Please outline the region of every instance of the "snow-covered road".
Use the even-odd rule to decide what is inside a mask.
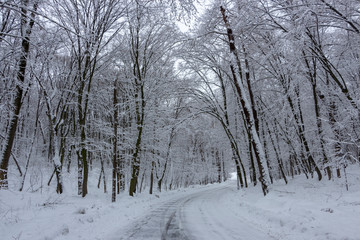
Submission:
[[[178,189],[150,195],[145,191],[133,198],[124,193],[119,195],[116,203],[110,203],[111,194],[105,194],[93,184],[92,193],[85,198],[78,196],[75,188],[71,188],[74,179],[63,178],[68,181],[66,190],[75,189],[58,196],[52,187],[46,188],[41,192],[0,191],[0,239],[9,240],[13,239],[26,240],[34,239],[71,240],[109,240],[174,239],[239,240],[257,239],[302,240],[306,239],[323,240],[360,240],[360,231],[358,226],[360,211],[360,167],[353,167],[348,174],[349,192],[345,187],[343,178],[320,182],[315,179],[307,179],[303,176],[297,176],[286,184],[280,180],[274,182],[268,195],[264,198],[259,185],[236,191],[236,181],[228,181],[224,183],[204,186],[194,186],[184,189]]]
[[[139,240],[144,239],[160,239],[164,240],[177,239],[184,239],[188,240],[197,239],[201,240],[218,239],[226,240],[243,239],[249,240],[254,239],[274,239],[262,229],[257,228],[243,220],[239,213],[234,213],[232,209],[221,206],[223,197],[228,195],[229,191],[235,191],[236,187],[234,182],[220,185],[215,185],[205,189],[198,189],[198,191],[172,199],[155,207],[147,214],[133,222],[129,222],[128,226],[117,233],[119,237],[111,238],[124,240],[133,239]]]

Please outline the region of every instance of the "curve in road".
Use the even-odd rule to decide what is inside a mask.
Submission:
[[[228,192],[236,191],[236,186],[233,181],[227,183],[215,185],[204,189],[200,189],[196,192],[181,196],[171,200],[154,209],[142,218],[130,224],[127,228],[122,231],[121,237],[116,239],[125,240],[156,240],[217,240],[228,240],[242,239],[246,240],[259,239],[275,239],[264,230],[247,222],[241,218],[241,213],[235,214],[233,210],[222,205],[222,199],[229,196]]]

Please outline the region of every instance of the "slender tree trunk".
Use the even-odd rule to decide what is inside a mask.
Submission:
[[[223,180],[224,182],[227,181],[227,177],[225,168],[224,153],[222,150],[221,154],[222,168]]]
[[[103,181],[104,193],[107,193],[106,178],[106,176],[104,168],[104,164],[102,161],[102,169],[103,175],[102,173]]]
[[[131,178],[129,189],[129,195],[132,196],[136,193],[136,187],[137,185],[140,168],[140,159],[139,155],[140,151],[141,141],[143,127],[142,126],[138,126],[138,134],[135,151],[133,155],[132,163],[131,165],[132,169],[132,173]]]
[[[240,167],[238,163],[236,163],[237,176],[237,180],[238,184],[237,183],[238,189],[239,191],[240,187],[243,188],[244,186],[243,180]],[[240,186],[239,184],[240,182]]]
[[[138,86],[139,88],[140,93],[137,92],[136,97],[135,95],[136,101],[136,110],[137,126],[138,134],[134,153],[131,165],[132,169],[132,174],[130,182],[129,191],[129,195],[132,196],[136,193],[136,187],[137,185],[140,168],[140,160],[141,146],[144,120],[145,108],[145,104],[144,87],[142,82],[141,79],[140,71],[138,71],[137,80],[140,86]]]
[[[112,202],[116,202],[116,193],[117,177],[118,161],[117,152],[117,148],[118,128],[118,113],[117,86],[117,80],[116,78],[114,82],[113,99],[113,106],[114,110],[113,115],[113,129],[114,133],[113,142],[113,161],[112,180]]]
[[[124,175],[125,167],[125,153],[123,153],[123,156],[120,157],[118,167],[118,186],[119,184],[118,195],[121,192],[125,191],[125,173]],[[125,150],[123,151],[125,152]]]
[[[150,183],[149,194],[152,194],[153,192],[154,175],[155,162],[153,161],[152,161],[152,166],[150,176]]]
[[[336,161],[337,163],[341,157],[342,159],[344,154],[342,149],[341,142],[343,141],[343,137],[341,131],[337,125],[338,124],[336,119],[337,113],[338,110],[334,100],[331,99],[329,108],[329,122],[334,133],[336,141],[335,140],[334,146]],[[337,170],[336,168],[337,177],[339,178],[341,177],[341,173],[339,164],[336,165]]]
[[[223,182],[222,181],[222,167],[221,160],[219,154],[219,150],[216,150],[215,157],[217,169],[218,176],[217,181],[219,183]]]
[[[102,170],[103,166],[103,161],[101,161],[101,170],[99,175],[97,188],[99,189],[100,188],[101,180],[103,172]]]
[[[267,143],[265,136],[265,132],[263,124],[262,126],[262,130],[263,142],[265,154],[267,166],[269,170],[269,176],[271,183],[272,185],[273,183],[272,170],[272,166],[270,165],[268,152]]]
[[[315,114],[317,126],[318,135],[320,140],[320,145],[321,151],[323,158],[323,165],[325,166],[325,170],[328,176],[328,179],[331,180],[332,174],[331,167],[327,165],[329,161],[325,151],[325,141],[323,136],[322,121],[321,123],[320,113],[320,109],[318,101],[318,98],[316,90],[316,83],[314,83],[313,85],[312,83],[313,96],[314,100]]]
[[[82,128],[81,133],[81,143],[82,141],[81,148],[81,158],[83,171],[82,186],[82,197],[84,197],[87,195],[88,191],[87,185],[88,181],[88,173],[89,169],[87,157],[87,150],[85,147],[85,139],[86,141],[85,132],[85,125],[84,125],[80,128]]]
[[[77,153],[78,165],[78,195],[82,195],[82,191],[83,187],[82,189],[83,179],[83,163],[81,159],[80,153],[77,149]]]
[[[143,184],[146,176],[146,170],[145,168],[141,178],[140,187],[137,186],[139,190],[139,193],[141,193],[143,188]],[[145,186],[144,187],[145,189]]]
[[[104,189],[104,193],[108,192],[107,191],[106,184],[106,177],[104,167],[104,161],[102,158],[100,162],[101,166],[101,170],[99,176],[97,188],[99,189],[101,184],[101,180],[103,180]]]
[[[163,179],[164,179],[170,157],[170,153],[173,140],[175,136],[175,128],[174,126],[171,130],[169,139],[169,143],[168,143],[166,155],[164,167],[163,169],[160,177],[158,177],[158,184],[157,182],[159,192],[161,192],[162,185]]]
[[[255,166],[253,154],[252,143],[250,134],[248,134],[248,154],[250,162],[250,177],[251,181],[255,187],[257,184],[256,172],[256,168]]]
[[[249,94],[249,98],[250,100],[252,113],[253,115],[255,128],[258,135],[260,135],[259,128],[259,120],[258,115],[255,104],[254,96],[251,85],[250,78],[250,69],[249,65],[248,56],[244,45],[242,45],[242,47],[244,52],[245,60],[244,58],[245,68],[245,77]],[[240,66],[240,62],[237,58],[238,66]]]
[[[125,132],[126,128],[131,128],[130,124],[128,123],[132,121],[127,121],[127,117],[126,114],[123,114],[121,122],[122,122],[121,126],[122,128],[121,141],[122,146],[121,155],[119,159],[118,170],[118,184],[119,186],[118,193],[125,191],[125,164],[127,152],[127,150],[125,147]],[[130,113],[128,112],[130,112],[127,106],[127,100],[126,98],[122,98],[123,111]]]
[[[56,175],[57,183],[57,187],[56,189],[57,193],[61,194],[63,191],[63,185],[62,172],[62,168],[60,158],[59,146],[58,141],[57,134],[57,130],[54,125],[55,125],[55,119],[53,116],[49,116],[49,120],[53,121],[50,124],[50,135],[52,135],[52,138],[53,142],[51,145],[53,146],[51,150],[51,159],[54,165],[54,171]]]

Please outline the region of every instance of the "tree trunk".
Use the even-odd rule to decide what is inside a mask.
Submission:
[[[137,87],[135,96],[136,102],[136,118],[138,134],[134,153],[131,165],[132,169],[132,174],[130,182],[129,191],[129,195],[132,196],[136,193],[136,190],[138,179],[140,168],[140,158],[141,148],[142,136],[144,120],[145,108],[145,104],[144,87],[141,76],[141,72],[139,68],[138,58],[136,62],[137,71],[135,71],[136,80],[134,81],[137,83]]]
[[[262,126],[262,130],[263,142],[265,154],[267,166],[269,170],[269,176],[271,183],[272,184],[273,184],[272,169],[272,167],[269,161],[269,157],[268,153],[267,142],[265,136],[264,123]]]
[[[112,179],[112,202],[116,202],[116,194],[117,176],[117,172],[118,166],[117,168],[118,161],[117,152],[117,148],[118,128],[118,113],[117,86],[117,80],[116,78],[114,82],[113,99],[113,106],[114,110],[113,115],[113,129],[114,133],[113,142],[113,159],[112,164],[113,162]]]
[[[222,168],[223,180],[224,182],[227,181],[227,177],[225,168],[224,153],[222,150],[221,154]]]
[[[82,195],[82,191],[83,187],[82,189],[83,179],[83,163],[81,159],[80,153],[77,149],[77,153],[78,165],[78,178],[77,176],[78,184],[78,195]]]
[[[153,189],[154,175],[155,162],[153,160],[152,162],[152,166],[150,176],[150,183],[149,194],[152,194],[153,193]]]
[[[132,172],[129,189],[129,195],[132,196],[136,193],[136,190],[138,179],[140,168],[140,159],[139,155],[141,150],[140,151],[142,132],[143,128],[140,124],[140,126],[138,126],[138,134],[135,151],[133,155],[131,167],[132,167]]]
[[[89,169],[87,157],[87,150],[86,150],[84,142],[85,142],[85,126],[83,126],[82,129],[82,141],[81,158],[83,171],[82,186],[82,197],[84,197],[87,195],[88,191],[87,185],[88,181],[88,173]]]
[[[219,154],[219,150],[216,150],[215,155],[217,170],[218,177],[217,182],[220,183],[222,182],[222,167],[221,160]]]
[[[254,160],[253,154],[252,143],[250,134],[248,134],[248,152],[250,163],[250,177],[251,181],[255,187],[257,185],[256,170]]]
[[[170,154],[173,138],[174,140],[175,134],[175,128],[174,126],[171,130],[169,139],[169,143],[168,143],[166,155],[164,167],[163,169],[160,177],[158,177],[158,191],[161,192],[162,184],[163,179],[164,179],[168,164],[170,158]]]
[[[315,114],[317,126],[318,134],[320,141],[320,145],[321,151],[323,158],[323,165],[325,166],[325,170],[328,176],[328,180],[331,180],[332,175],[331,168],[332,167],[328,166],[328,158],[325,151],[325,141],[323,135],[322,124],[320,116],[320,111],[316,89],[316,83],[314,83],[313,85],[312,83],[313,96],[314,100]]]
[[[101,161],[101,170],[99,176],[97,188],[99,189],[100,188],[101,180],[103,172],[102,170],[103,168],[103,161]]]
[[[238,163],[236,163],[237,177],[237,187],[239,191],[240,187],[243,188],[244,186],[243,180],[240,167]]]

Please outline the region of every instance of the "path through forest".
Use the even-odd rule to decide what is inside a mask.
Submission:
[[[134,222],[129,223],[127,227],[119,231],[120,238],[115,237],[110,239],[122,239],[120,240],[134,239],[138,240],[145,239],[157,239],[168,240],[177,239],[190,240],[195,239],[199,240],[218,239],[245,239],[249,240],[254,239],[274,239],[267,232],[248,223],[242,219],[241,215],[236,214],[230,209],[221,206],[223,197],[228,195],[228,193],[236,189],[235,182],[231,181],[226,184],[212,186],[211,188],[201,189],[194,193],[190,193],[170,200],[154,208],[147,214],[138,219]]]

